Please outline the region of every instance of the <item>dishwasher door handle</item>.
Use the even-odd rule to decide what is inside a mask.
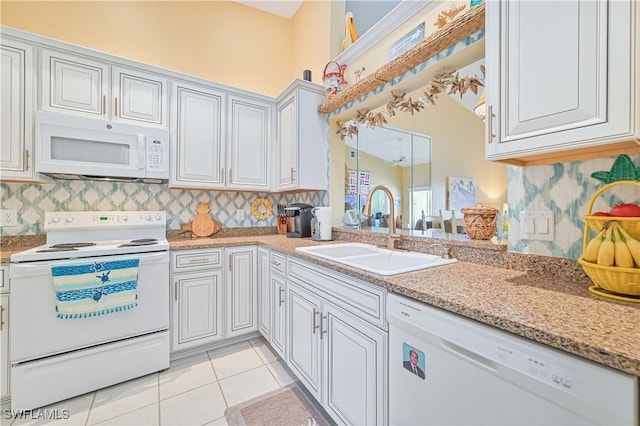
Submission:
[[[442,347],[466,359],[493,371],[497,371],[498,363],[477,353],[467,349],[447,340],[440,338]]]

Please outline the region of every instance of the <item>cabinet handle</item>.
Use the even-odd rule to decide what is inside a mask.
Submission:
[[[3,327],[5,323],[4,318],[4,312],[5,310],[4,306],[0,306],[0,331],[2,331],[4,327]]]
[[[294,175],[295,171],[293,167],[291,167],[291,182],[294,182],[295,180]]]
[[[276,266],[279,267],[281,266],[281,262],[275,261],[277,260],[272,260],[272,262],[271,263]]]
[[[322,341],[322,336],[327,333],[327,330],[324,330],[323,324],[325,323],[323,321],[327,319],[327,317],[326,315],[324,316],[321,315],[320,320],[320,338]]]
[[[232,254],[229,254],[229,258],[228,265],[229,271],[232,271]]]
[[[487,135],[488,143],[492,143],[495,135],[493,132],[493,110],[492,105],[487,105],[487,115],[486,113],[487,121]]]
[[[232,170],[230,167],[228,171],[229,175],[229,183],[232,183],[233,182],[232,175]]]
[[[174,283],[174,301],[178,302],[178,285],[177,281],[175,282]]]
[[[103,115],[106,114],[106,95],[103,95],[102,109],[102,113]]]
[[[29,169],[29,160],[30,154],[29,150],[25,150],[24,153],[24,162],[23,169],[26,171],[30,170]]]
[[[279,307],[281,307],[284,302],[283,298],[282,297],[285,289],[281,288],[279,290]]]
[[[316,308],[313,308],[313,320],[312,333],[316,335],[316,331],[320,326],[316,324],[316,318],[317,314],[321,314],[320,311],[317,311]]]
[[[188,263],[198,263],[205,262],[209,259],[206,257],[203,257],[199,258],[192,258],[188,259]]]
[[[221,183],[223,183],[224,185],[225,177],[224,172],[224,168],[222,168],[220,172],[220,177]]]
[[[117,118],[118,114],[118,98],[116,97],[114,101],[114,107],[115,115]]]

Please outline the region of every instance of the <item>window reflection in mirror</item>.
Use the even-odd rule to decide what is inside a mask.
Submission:
[[[390,220],[395,220],[397,228],[414,229],[423,213],[428,216],[432,214],[431,179],[431,138],[427,135],[411,132],[390,127],[380,128],[371,128],[360,125],[358,134],[350,138],[345,136],[345,211],[354,210],[359,212],[361,226],[388,227]],[[363,216],[362,213],[370,188],[376,185],[385,185],[394,195],[394,218],[390,217],[389,198],[381,191],[376,192],[372,199],[372,217]]]

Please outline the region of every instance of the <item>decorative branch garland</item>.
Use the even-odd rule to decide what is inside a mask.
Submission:
[[[355,120],[356,122],[372,128],[381,127],[388,123],[388,118],[396,115],[396,111],[407,112],[413,114],[423,109],[427,106],[434,105],[440,94],[445,93],[452,95],[459,94],[461,98],[468,90],[477,95],[479,87],[484,87],[483,82],[476,76],[467,76],[461,79],[458,72],[448,72],[444,71],[435,75],[433,80],[428,82],[425,88],[424,96],[415,101],[410,97],[405,99],[406,93],[394,90],[391,91],[392,98],[386,105],[386,110],[375,113],[367,109],[357,110]],[[358,129],[356,125],[351,124],[347,126],[345,123],[338,122],[338,130],[335,134],[339,134],[342,141],[346,137],[351,137],[358,134]],[[481,65],[481,71],[484,76],[485,70],[484,65]]]

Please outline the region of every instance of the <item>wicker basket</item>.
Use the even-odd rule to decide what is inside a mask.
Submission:
[[[590,288],[592,292],[601,296],[637,302],[640,302],[640,299],[626,299],[607,294],[597,291],[598,287],[608,291],[622,295],[636,296],[640,296],[640,268],[626,268],[614,266],[604,266],[594,263],[586,261],[583,257],[579,257],[578,262],[595,285],[596,289]],[[606,190],[616,185],[627,184],[635,185],[640,187],[640,182],[632,181],[618,181],[603,186],[595,193],[590,202],[588,208],[588,214],[584,216],[585,224],[583,247],[583,254],[590,239],[589,229],[595,232],[600,232],[604,224],[611,221],[617,221],[633,238],[638,238],[640,230],[640,218],[626,217],[591,216],[594,203],[600,194]]]
[[[462,208],[461,211],[464,215],[464,220],[465,230],[468,236],[472,239],[476,239],[487,240],[492,238],[496,232],[496,226],[497,210],[491,207],[477,206],[478,207]]]

